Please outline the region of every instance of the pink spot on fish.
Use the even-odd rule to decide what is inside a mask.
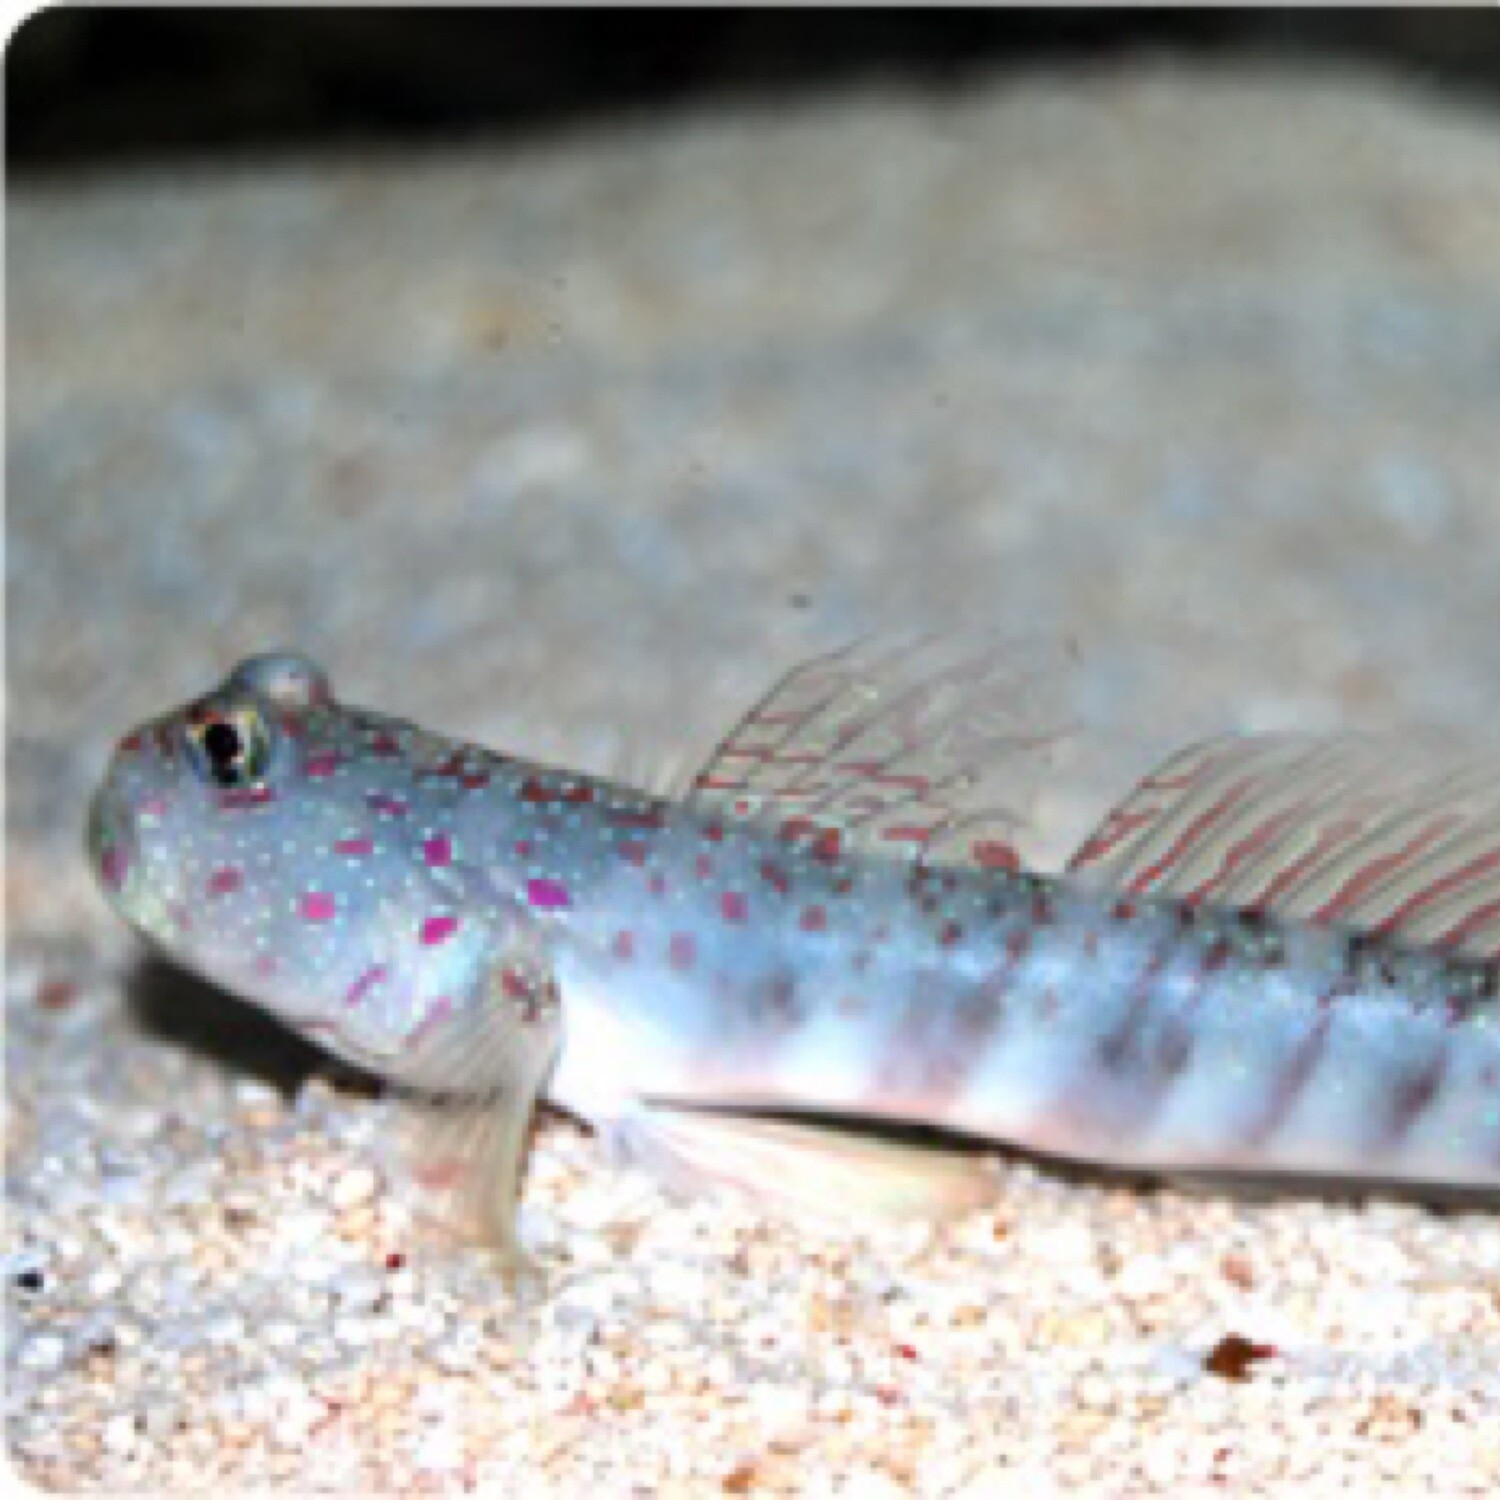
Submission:
[[[275,800],[275,792],[270,788],[263,785],[249,788],[238,788],[222,792],[218,798],[218,806],[223,809],[247,809],[266,805]]]
[[[544,909],[552,909],[565,908],[571,905],[570,895],[566,887],[560,883],[549,879],[534,879],[528,882],[527,891],[528,900],[533,907]]]
[[[1020,860],[1017,851],[1010,845],[1002,841],[990,840],[978,840],[972,844],[972,855],[976,864],[983,869],[1002,869],[1015,871],[1020,869]]]
[[[374,852],[374,844],[372,839],[366,835],[336,841],[334,845],[334,851],[339,854],[349,856],[368,856]]]
[[[490,781],[490,774],[486,771],[465,772],[460,777],[460,783],[466,790],[477,790],[486,787]]]
[[[617,932],[613,940],[612,950],[615,957],[624,961],[628,961],[634,958],[634,936],[628,929]]]
[[[451,862],[452,848],[450,839],[443,834],[429,839],[423,843],[423,856],[428,865],[435,868],[448,866]]]
[[[721,896],[721,911],[725,921],[742,922],[748,918],[748,901],[742,893],[726,892]]]
[[[342,762],[341,755],[331,752],[309,757],[304,766],[304,773],[311,778],[321,778],[333,775]]]
[[[229,894],[239,890],[243,885],[243,873],[240,869],[232,867],[223,867],[212,872],[208,882],[208,892],[215,896]]]
[[[885,841],[923,843],[932,836],[933,829],[931,824],[912,824],[910,825],[894,825],[885,829],[881,836]]]
[[[409,810],[409,806],[404,800],[381,793],[372,793],[367,795],[367,805],[376,813],[394,817],[405,816]]]
[[[169,803],[165,797],[158,795],[154,795],[145,798],[140,802],[138,810],[143,818],[157,819],[165,815],[169,807]]]
[[[525,974],[508,966],[502,971],[501,978],[502,993],[508,998],[518,1000],[528,999],[532,996],[534,987]]]
[[[841,835],[837,829],[826,829],[820,833],[813,843],[812,850],[814,857],[824,862],[832,862],[838,859],[841,851]]]
[[[420,941],[427,946],[435,946],[444,942],[457,930],[459,923],[455,917],[445,915],[425,919],[420,929]]]
[[[649,809],[641,811],[629,809],[612,809],[608,814],[609,820],[619,826],[646,829],[660,829],[666,826],[665,814],[660,809]]]
[[[827,912],[822,906],[813,905],[803,910],[800,919],[800,927],[806,931],[821,931],[827,928]]]
[[[112,890],[118,890],[122,888],[127,877],[130,865],[130,860],[127,852],[116,846],[110,846],[102,852],[100,860],[100,872],[105,885]]]
[[[387,968],[382,965],[377,965],[363,972],[349,989],[345,997],[345,1004],[352,1007],[359,1004],[373,987],[387,978]]]
[[[271,955],[258,955],[254,961],[252,968],[256,977],[266,979],[274,977],[279,973],[280,967],[279,959]]]
[[[401,753],[400,745],[393,737],[385,733],[377,733],[370,742],[370,750],[374,755],[384,758],[391,758],[398,757]]]
[[[320,892],[310,892],[303,895],[300,905],[300,911],[303,918],[309,921],[323,921],[330,920],[336,915],[336,902],[332,893]]]
[[[669,962],[673,968],[683,971],[691,969],[696,961],[696,940],[692,934],[679,932],[671,935],[669,942]]]

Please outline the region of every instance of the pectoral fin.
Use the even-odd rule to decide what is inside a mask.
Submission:
[[[469,1020],[430,1047],[427,1060],[432,1076],[444,1080],[441,1091],[403,1092],[394,1142],[396,1156],[424,1218],[494,1251],[509,1275],[522,1274],[529,1268],[515,1234],[515,1209],[535,1105],[557,1058],[561,1035],[558,996],[543,952],[531,934],[520,934],[484,978],[482,995],[467,1014]]]

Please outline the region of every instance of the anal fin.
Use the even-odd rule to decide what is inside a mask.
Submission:
[[[776,1211],[842,1225],[861,1219],[955,1218],[995,1199],[998,1184],[989,1158],[980,1152],[887,1137],[835,1122],[825,1123],[717,1108],[695,1108],[649,1103],[613,1128],[627,1155],[684,1191],[727,1187]]]

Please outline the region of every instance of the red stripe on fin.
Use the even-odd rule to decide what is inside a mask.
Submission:
[[[694,781],[690,800],[699,810],[733,818],[754,817],[779,826],[793,819],[844,832],[846,846],[943,864],[1012,863],[1014,837],[1026,824],[1024,813],[1052,766],[1065,727],[1055,699],[1072,675],[1067,669],[1068,647],[983,633],[959,633],[866,641],[808,662],[788,673],[727,737]],[[962,826],[967,837],[948,836]]]
[[[1076,852],[1068,868],[1106,887],[1263,910],[1274,915],[1378,932],[1397,941],[1485,959],[1500,958],[1500,747],[1452,736],[1350,733],[1229,736],[1190,747],[1142,780]]]

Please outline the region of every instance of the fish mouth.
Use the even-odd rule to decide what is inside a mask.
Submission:
[[[117,904],[124,902],[138,863],[138,847],[133,820],[118,795],[106,784],[96,793],[90,805],[86,837],[90,863],[111,901]]]

